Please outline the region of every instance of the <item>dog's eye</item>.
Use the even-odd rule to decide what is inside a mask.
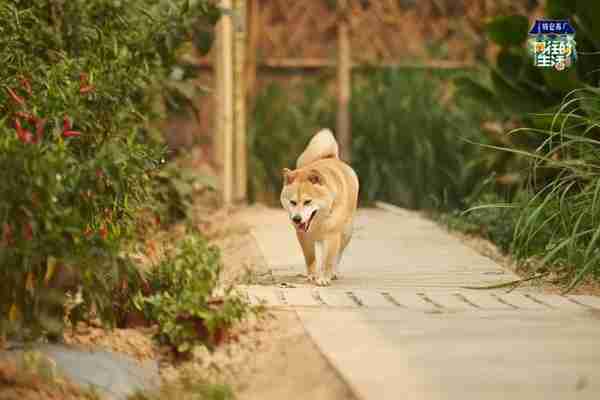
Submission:
[[[297,204],[297,202],[292,200],[291,199],[290,203],[292,206],[296,206]]]
[[[313,200],[305,200],[304,203],[304,205],[310,205],[312,201]]]

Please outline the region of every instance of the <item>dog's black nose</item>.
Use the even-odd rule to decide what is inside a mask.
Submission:
[[[294,223],[298,224],[300,223],[302,219],[300,215],[294,215],[292,218],[292,220]]]

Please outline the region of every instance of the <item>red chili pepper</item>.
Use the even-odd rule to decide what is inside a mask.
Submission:
[[[95,90],[95,86],[93,85],[87,85],[80,87],[80,91],[79,89],[80,94],[86,94]]]
[[[47,119],[43,118],[45,119],[38,119],[35,124],[36,128],[36,135],[35,139],[36,143],[40,141],[41,141],[42,138],[44,134],[44,130],[47,120]]]
[[[68,116],[65,116],[63,119],[63,131],[66,131],[71,130],[72,126],[72,124]]]
[[[13,244],[13,238],[12,234],[13,234],[12,226],[9,224],[5,222],[3,225],[2,242],[2,244],[8,246],[12,244]]]
[[[28,143],[28,144],[33,142],[33,136],[31,132],[27,130],[22,128],[20,121],[17,117],[14,121],[15,123],[15,127],[17,134],[18,139],[22,142],[24,143]]]
[[[14,120],[15,128],[17,132],[17,134],[21,134],[19,133],[23,131],[19,118],[15,118]]]
[[[7,88],[7,90],[10,96],[14,102],[20,105],[24,105],[25,103],[24,99],[16,94],[11,88]]]
[[[30,144],[34,143],[34,137],[33,135],[29,130],[25,130],[23,133],[22,137],[20,139],[23,143]]]
[[[99,233],[100,237],[104,240],[106,240],[108,236],[108,230],[106,226],[104,224],[99,231]]]
[[[28,122],[33,125],[37,125],[38,124],[40,120],[37,116],[30,114],[28,118]]]
[[[19,78],[22,88],[31,96],[32,94],[32,90],[31,85],[28,79],[22,76]]]
[[[81,136],[81,132],[77,131],[69,130],[68,131],[64,131],[62,135],[64,138],[73,137],[77,137]]]
[[[31,224],[29,221],[24,225],[23,230],[23,238],[28,241],[34,240],[33,239],[33,229]]]

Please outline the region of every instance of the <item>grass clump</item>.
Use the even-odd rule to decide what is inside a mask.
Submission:
[[[520,211],[514,238],[514,254],[521,260],[533,256],[541,258],[541,265],[569,270],[571,279],[565,289],[570,290],[587,276],[597,280],[600,276],[600,251],[597,245],[600,238],[600,133],[598,126],[600,114],[600,90],[595,88],[576,91],[566,97],[559,111],[553,115],[551,129],[522,129],[542,136],[544,140],[534,151],[521,153],[531,160],[531,177],[526,189],[527,197]]]
[[[496,244],[503,253],[509,253],[511,249],[513,241],[513,235],[519,216],[519,210],[514,205],[504,200],[495,193],[489,192],[482,195],[480,199],[472,205],[471,209],[465,210],[453,210],[443,213],[436,214],[436,219],[443,224],[449,229],[484,238]]]

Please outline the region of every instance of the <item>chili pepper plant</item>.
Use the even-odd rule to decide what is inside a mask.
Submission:
[[[29,338],[62,330],[67,289],[78,294],[80,309],[93,310],[107,323],[113,323],[116,294],[137,282],[127,255],[138,210],[152,201],[152,173],[165,151],[161,145],[149,139],[153,119],[160,117],[154,107],[163,82],[177,64],[177,52],[188,42],[205,49],[211,38],[211,30],[219,11],[208,1],[160,0],[7,0],[0,3],[0,178],[0,321],[3,332],[20,332]],[[74,280],[58,279],[67,270]]]

